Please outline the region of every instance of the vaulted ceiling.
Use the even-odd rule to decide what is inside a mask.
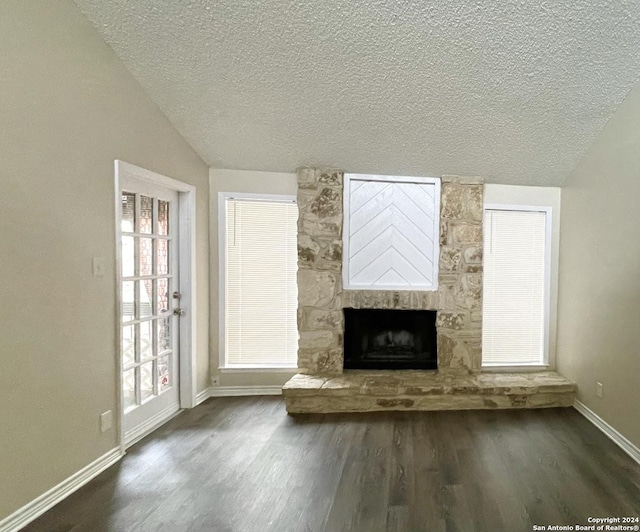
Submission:
[[[640,3],[636,0],[449,0],[445,1],[389,0],[75,0],[78,5],[165,114],[206,162],[214,167],[292,172],[297,166],[311,164],[333,165],[351,172],[405,175],[483,175],[490,182],[560,186],[640,76]]]

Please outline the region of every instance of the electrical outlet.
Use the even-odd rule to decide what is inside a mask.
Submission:
[[[110,410],[105,412],[100,415],[100,424],[101,432],[105,432],[112,428],[112,411]]]
[[[596,385],[596,393],[597,397],[602,398],[603,398],[603,384],[599,382],[597,382]]]
[[[105,263],[104,258],[100,257],[94,257],[93,260],[93,276],[104,276],[105,274]]]

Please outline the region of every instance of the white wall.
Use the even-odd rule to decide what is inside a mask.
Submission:
[[[549,336],[549,369],[554,369],[556,365],[557,339],[558,276],[559,264],[560,221],[561,205],[561,189],[557,187],[514,186],[510,185],[486,184],[484,191],[484,205],[492,204],[543,207],[551,207],[552,211],[550,273]]]
[[[290,195],[295,196],[297,192],[297,179],[295,173],[284,173],[217,169],[210,169],[210,192],[210,270],[211,298],[210,311],[211,355],[210,362],[212,381],[218,379],[219,386],[258,386],[283,385],[297,370],[237,370],[226,369],[220,372],[219,367],[222,354],[219,343],[219,325],[220,315],[219,292],[220,288],[219,265],[218,222],[219,218],[218,207],[218,192],[236,192]]]
[[[579,400],[640,448],[640,127],[640,83],[629,94],[568,179],[562,193],[562,212],[558,341],[558,368],[563,374],[577,383]],[[603,398],[596,397],[596,381],[604,385]]]
[[[71,0],[5,0],[0,5],[0,289],[3,299],[0,311],[0,515],[1,520],[118,445],[115,428],[102,434],[99,429],[99,414],[108,410],[116,411],[115,270],[114,159],[121,159],[197,186],[197,273],[199,322],[197,379],[199,390],[208,386],[208,169],[139,86]],[[92,257],[105,257],[107,267],[104,277],[92,277]]]

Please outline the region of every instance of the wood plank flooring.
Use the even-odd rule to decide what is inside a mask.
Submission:
[[[275,532],[477,531],[506,532],[532,531],[534,525],[588,524],[587,517],[640,516],[640,467],[572,408],[537,410],[433,412],[404,412],[287,416],[280,397],[258,398],[216,398],[182,414],[132,448],[121,461],[27,527],[30,532],[168,531]]]

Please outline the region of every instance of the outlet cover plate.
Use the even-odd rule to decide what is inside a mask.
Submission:
[[[105,432],[110,429],[111,429],[112,425],[112,411],[110,410],[105,412],[100,415],[100,424],[101,432]]]

